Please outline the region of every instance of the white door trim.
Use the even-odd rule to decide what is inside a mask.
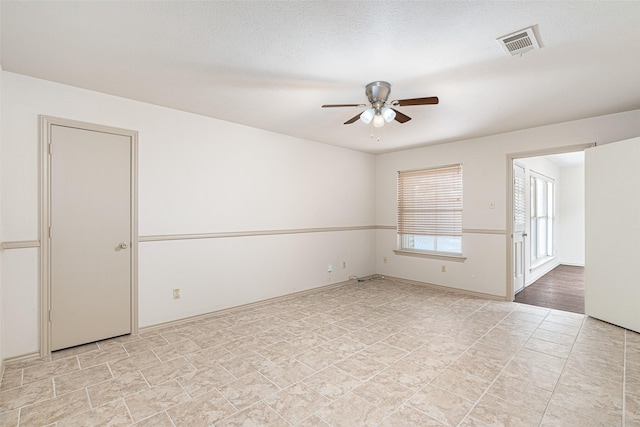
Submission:
[[[40,357],[48,357],[51,353],[51,341],[50,312],[51,304],[50,261],[50,249],[49,228],[51,224],[50,188],[50,148],[51,126],[56,125],[126,136],[131,138],[131,161],[130,165],[131,181],[131,234],[130,238],[131,246],[130,250],[131,262],[131,330],[133,335],[138,333],[138,284],[137,280],[138,258],[137,195],[137,167],[138,133],[134,131],[55,117],[39,115],[39,187],[40,221],[39,228],[40,244],[39,259],[40,269]]]
[[[506,279],[507,286],[506,293],[506,301],[514,301],[514,282],[513,259],[513,188],[513,164],[515,160],[523,158],[533,157],[572,152],[583,151],[596,145],[596,143],[587,143],[574,145],[549,148],[524,152],[510,153],[506,155],[507,160],[506,165],[506,193],[507,197],[506,210],[506,228],[507,232],[506,247],[506,266],[507,264]]]

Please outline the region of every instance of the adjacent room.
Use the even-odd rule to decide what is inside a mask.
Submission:
[[[640,2],[404,1],[1,1],[0,11],[0,426],[623,426],[640,426],[640,283],[634,268],[640,256]]]

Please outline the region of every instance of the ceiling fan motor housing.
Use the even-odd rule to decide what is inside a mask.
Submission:
[[[391,90],[391,86],[388,82],[380,81],[374,81],[376,82],[369,83],[366,87],[365,93],[369,101],[377,107],[378,110],[387,100]]]

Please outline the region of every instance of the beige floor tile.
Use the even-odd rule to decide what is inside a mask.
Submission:
[[[376,407],[362,398],[352,393],[343,396],[316,412],[319,417],[330,425],[335,427],[372,426],[376,426],[380,424],[386,416],[386,413]]]
[[[96,407],[101,406],[113,401],[124,397],[151,388],[139,371],[134,371],[113,379],[105,381],[89,387],[87,389],[92,407]]]
[[[467,400],[474,402],[479,399],[489,386],[490,382],[468,374],[466,374],[450,367],[448,367],[432,380],[431,384],[439,387]]]
[[[169,343],[161,336],[157,335],[149,337],[124,343],[123,345],[127,352],[130,354],[141,352],[165,345]]]
[[[106,363],[63,375],[54,377],[56,395],[60,395],[96,384],[100,382],[105,381],[113,377]]]
[[[384,377],[377,376],[372,379],[365,382],[353,390],[352,392],[378,407],[388,413],[393,412],[405,403],[409,398],[413,396],[414,391],[396,382],[390,380]]]
[[[339,356],[339,358],[346,358],[351,356],[367,347],[367,345],[358,341],[356,341],[350,338],[344,336],[322,344],[322,347],[331,351]]]
[[[633,422],[640,423],[640,389],[636,389],[634,394],[628,393],[625,396],[625,420],[628,422]]]
[[[210,423],[214,418],[221,425],[351,426],[370,425],[445,425],[446,414],[459,427],[485,427],[489,425],[537,425],[546,409],[541,426],[621,426],[624,412],[626,427],[639,427],[640,371],[640,335],[582,315],[507,302],[489,301],[397,280],[375,280],[364,283],[354,282],[195,319],[176,326],[158,328],[54,353],[52,357],[7,363],[0,387],[0,427],[16,426],[20,412],[36,423],[56,420],[61,425],[128,424],[127,414],[146,427],[174,426],[167,410],[184,424]],[[80,408],[62,408],[62,401],[77,394]],[[236,413],[222,411],[218,416],[215,401],[223,402]],[[478,399],[477,404],[466,415],[463,410]]]
[[[260,370],[260,373],[280,388],[285,388],[314,374],[316,370],[314,370],[295,359],[286,359],[286,360]]]
[[[419,337],[415,335],[404,332],[400,332],[390,336],[386,338],[381,342],[404,350],[410,352],[416,349],[426,342]]]
[[[511,362],[520,362],[527,366],[545,369],[558,374],[562,372],[566,363],[566,359],[527,349],[521,349],[515,356]]]
[[[553,391],[560,377],[560,373],[550,371],[528,363],[526,360],[520,359],[512,361],[502,372],[501,376],[519,379],[526,379],[530,385],[549,391]]]
[[[578,371],[588,375],[595,376],[615,381],[622,382],[624,375],[624,366],[621,364],[613,364],[583,356],[570,355],[565,366],[568,369]]]
[[[428,416],[425,414],[410,406],[405,405],[398,409],[384,420],[380,427],[414,427],[418,426],[423,427],[444,427],[449,425]]]
[[[352,376],[341,370],[334,367],[329,367],[303,380],[303,382],[322,395],[332,400],[334,400],[350,391],[362,383],[362,381]]]
[[[23,384],[28,384],[37,381],[51,378],[56,375],[60,375],[79,370],[80,366],[78,362],[78,358],[76,356],[72,356],[63,359],[59,359],[46,364],[42,364],[29,368],[25,368],[23,372]]]
[[[56,360],[78,355],[81,354],[92,351],[99,350],[99,347],[97,343],[90,343],[70,348],[52,352],[51,357],[52,360]]]
[[[568,335],[575,337],[577,336],[580,330],[580,326],[568,325],[549,321],[545,320],[540,324],[538,328],[545,330]]]
[[[455,360],[450,366],[450,367],[459,371],[476,377],[489,382],[493,381],[500,373],[504,368],[505,364],[491,360],[475,357],[470,354],[465,353]]]
[[[97,426],[122,427],[131,425],[132,421],[127,408],[122,399],[120,399],[96,408],[58,421],[57,427],[76,427]]]
[[[274,427],[290,427],[290,424],[266,404],[262,402],[260,402],[223,420],[216,424],[216,427],[261,427],[265,426]]]
[[[322,420],[316,415],[311,415],[311,416],[297,423],[296,422],[296,427],[331,427],[327,423]]]
[[[54,397],[53,383],[51,379],[46,379],[8,390],[0,392],[0,413],[19,408],[27,405],[31,405],[37,402]]]
[[[156,413],[170,408],[190,400],[188,394],[182,389],[178,383],[174,380],[135,394],[126,397],[125,401],[135,421],[139,421]]]
[[[182,357],[151,367],[141,370],[142,373],[151,386],[154,386],[165,382],[188,374],[196,371],[196,368],[192,365],[183,357]]]
[[[203,427],[207,427],[232,414],[238,411],[216,390],[212,390],[191,400],[174,407],[167,411],[176,426]]]
[[[26,426],[45,426],[73,415],[84,412],[90,409],[88,398],[86,390],[82,389],[66,394],[22,408],[20,414],[20,424]]]
[[[579,412],[574,411],[552,402],[551,402],[548,407],[546,412],[540,424],[541,427],[563,427],[568,426],[591,427],[609,427],[617,424],[608,424],[608,421],[594,417],[587,416]],[[622,425],[621,422],[616,425]]]
[[[407,350],[400,349],[381,342],[378,342],[361,351],[360,354],[370,358],[386,365],[392,364],[408,354]]]
[[[297,383],[279,392],[266,397],[263,401],[284,418],[293,424],[297,423],[308,417],[321,408],[330,402],[329,400],[313,390],[308,386],[303,383]]]
[[[562,358],[567,358],[572,349],[571,346],[567,346],[536,338],[532,338],[527,341],[524,347],[527,349],[543,353]]]
[[[537,426],[542,418],[542,413],[535,412],[530,410],[525,405],[517,405],[503,400],[488,393],[483,396],[470,413],[470,417],[475,419],[490,426],[507,427],[519,426],[517,427]]]
[[[4,413],[0,413],[0,427],[17,427],[19,418],[19,409],[15,409]]]
[[[108,348],[95,351],[87,352],[77,356],[82,369],[102,364],[106,362],[118,360],[128,356],[128,354],[122,345],[118,343]]]
[[[4,391],[10,389],[23,385],[23,369],[19,369],[17,370],[9,371],[5,371],[5,372],[1,379],[0,386],[0,391]]]
[[[474,403],[432,385],[427,385],[413,396],[409,401],[410,405],[433,418],[441,422],[451,425],[457,425],[465,416],[472,407]]]
[[[260,374],[256,372],[247,375],[237,380],[220,387],[219,390],[236,408],[243,409],[254,404],[272,394],[278,391],[278,387]]]
[[[191,397],[195,397],[236,380],[236,378],[219,365],[212,365],[178,378],[178,381]]]
[[[453,356],[442,356],[429,351],[421,347],[405,356],[402,360],[416,365],[432,373],[436,374],[440,372],[450,364],[457,358]]]
[[[383,364],[360,354],[356,354],[335,364],[336,367],[361,380],[367,380],[387,367]]]
[[[158,365],[161,363],[160,361],[151,350],[142,352],[111,362],[107,362],[114,376],[117,377],[130,372],[147,368]]]
[[[251,352],[240,356],[221,360],[218,363],[237,378],[242,377],[248,374],[257,372],[273,365],[273,362],[254,352]]]
[[[516,405],[520,405],[525,404],[527,409],[543,414],[551,397],[552,392],[532,385],[528,379],[524,379],[507,375],[501,375],[491,386],[487,392],[493,395]]]
[[[379,378],[388,380],[402,385],[414,391],[414,392],[425,386],[431,380],[438,375],[439,370],[432,370],[423,368],[403,359],[391,365],[376,376]]]
[[[322,346],[318,346],[310,349],[302,353],[295,356],[296,360],[301,362],[315,370],[319,371],[333,364],[341,359],[336,353]]]
[[[174,423],[170,419],[166,412],[161,412],[134,424],[135,427],[175,427]]]
[[[574,383],[570,384],[558,384],[550,402],[556,405],[561,406],[571,411],[579,413],[584,416],[607,422],[611,425],[620,425],[622,417],[622,398],[618,397],[610,396],[607,391],[603,389],[595,391],[588,386],[585,387],[581,384]]]
[[[267,359],[274,363],[278,363],[293,357],[298,354],[303,352],[304,349],[290,343],[286,341],[281,341],[276,343],[269,346],[264,347],[256,351],[258,353]]]
[[[163,346],[157,347],[152,350],[160,360],[164,362],[174,359],[178,357],[197,352],[201,350],[193,341],[189,340],[183,340]]]
[[[225,359],[229,359],[236,356],[222,346],[213,346],[198,352],[189,354],[185,356],[195,367],[199,369],[208,366],[216,364],[220,361]]]

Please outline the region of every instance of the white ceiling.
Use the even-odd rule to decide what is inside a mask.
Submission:
[[[418,2],[360,1],[214,1],[128,2],[112,1],[1,1],[1,63],[4,70],[187,111],[302,138],[374,153],[459,140],[640,108],[640,1],[422,1]],[[408,122],[387,124],[371,139],[372,127],[359,121],[350,125],[341,124],[361,111],[357,108],[321,109],[323,103],[365,103],[364,86],[375,79],[392,83],[391,99],[438,96],[441,104],[397,108],[414,119]],[[542,48],[518,57],[507,57],[494,39],[534,25]]]

